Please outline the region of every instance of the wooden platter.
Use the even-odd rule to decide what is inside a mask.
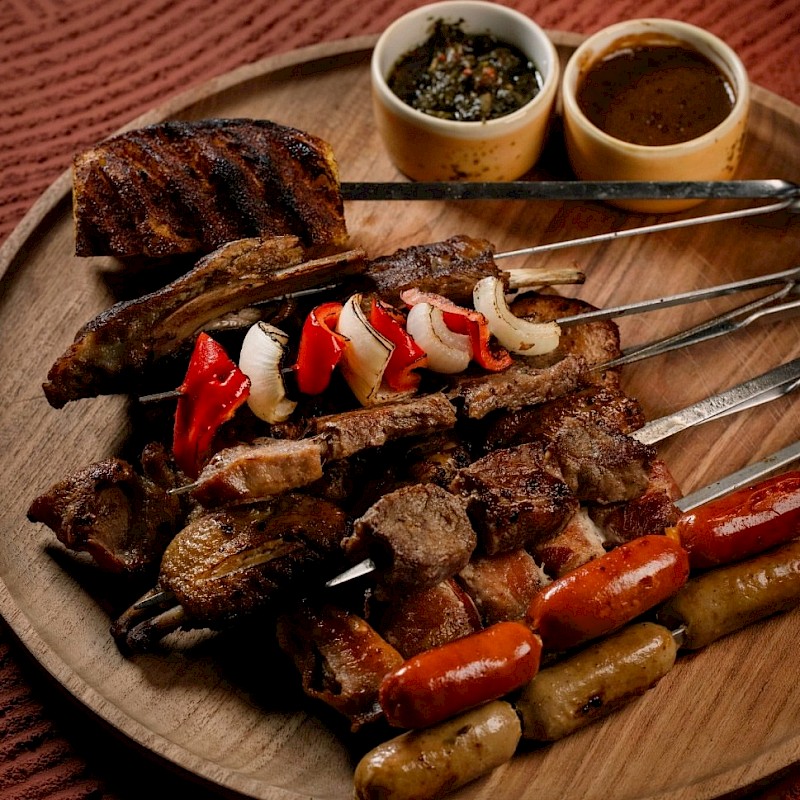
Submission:
[[[69,174],[65,174],[42,198],[0,252],[0,352],[2,356],[2,481],[0,555],[0,612],[37,661],[87,709],[141,747],[219,792],[267,800],[309,797],[339,800],[352,795],[352,770],[365,744],[343,735],[344,726],[304,701],[290,673],[276,672],[267,632],[205,638],[163,653],[123,658],[108,635],[111,590],[92,571],[65,558],[48,529],[26,522],[29,501],[69,471],[117,451],[128,432],[128,403],[119,397],[80,401],[58,412],[48,406],[39,388],[46,371],[83,323],[114,300],[119,278],[110,261],[73,258]],[[696,654],[681,656],[678,665],[654,690],[605,721],[547,748],[524,747],[511,763],[452,796],[463,800],[495,797],[639,800],[719,797],[800,760],[800,700],[796,611],[736,634]],[[306,129],[332,142],[344,180],[398,180],[370,121],[368,66],[371,37],[320,46],[250,65],[174,100],[133,122],[130,128],[166,118],[256,116]],[[554,252],[537,258],[542,263],[578,263],[588,275],[585,285],[564,290],[598,305],[618,304],[794,267],[800,254],[800,217],[785,212]],[[346,210],[352,240],[375,255],[461,233],[490,238],[500,251],[653,222],[596,203],[474,202],[466,203],[351,203]],[[800,322],[787,320],[629,367],[624,384],[654,418],[800,355]],[[792,442],[800,430],[800,398],[788,399],[675,436],[658,448],[687,492]],[[742,177],[800,179],[796,150],[800,109],[756,87]],[[622,321],[623,343],[629,345],[668,333],[741,301],[728,298]],[[538,176],[567,176],[556,122]],[[564,60],[580,40],[576,36],[554,33]],[[709,203],[682,217],[731,207]]]

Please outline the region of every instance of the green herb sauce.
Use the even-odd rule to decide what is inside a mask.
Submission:
[[[402,56],[393,68],[388,79],[389,87],[403,102],[424,113],[444,119],[466,121],[484,121],[508,115],[529,102],[540,90],[542,83],[541,75],[536,66],[518,48],[499,41],[490,34],[465,34],[460,23],[453,25],[439,19],[434,24],[431,35],[425,43]]]

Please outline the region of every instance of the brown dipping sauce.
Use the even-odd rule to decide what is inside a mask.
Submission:
[[[580,79],[576,94],[577,105],[594,125],[615,138],[640,145],[651,146],[672,145],[696,138],[713,129],[727,117],[735,103],[735,93],[730,82],[717,66],[699,52],[681,44],[633,43],[615,50],[592,64]]]

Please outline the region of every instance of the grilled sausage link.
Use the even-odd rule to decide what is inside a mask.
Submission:
[[[355,797],[360,800],[434,800],[487,773],[511,759],[521,738],[521,728],[518,716],[509,703],[499,700],[485,704],[425,730],[407,732],[379,745],[362,758],[355,770]]]
[[[522,691],[514,704],[522,719],[523,738],[539,741],[553,741],[564,737],[606,715],[642,694],[657,683],[675,664],[677,646],[669,630],[655,623],[645,622],[631,625],[569,657],[540,671]]]
[[[529,682],[538,670],[541,651],[541,640],[523,622],[499,622],[485,629],[416,655],[385,676],[380,686],[379,701],[386,719],[392,726],[412,729],[428,727],[472,707],[501,697]]]
[[[706,504],[682,516],[668,534],[677,538],[689,553],[691,568],[708,568],[746,558],[788,541],[800,535],[800,470],[779,475]]]
[[[566,650],[614,631],[671,596],[686,582],[689,572],[688,555],[679,543],[663,535],[648,535],[628,542],[558,578],[534,596],[527,613],[528,625],[542,637],[544,649],[552,651]]]
[[[699,649],[728,634],[775,613],[786,610],[800,604],[800,539],[796,539],[751,559],[711,570],[692,579],[659,611],[659,620],[669,627],[685,626],[684,640],[680,646],[689,649]]]

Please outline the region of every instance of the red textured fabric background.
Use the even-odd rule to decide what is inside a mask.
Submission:
[[[44,189],[68,167],[73,154],[172,96],[243,64],[303,46],[379,31],[398,15],[423,3],[413,0],[0,0],[0,246]],[[48,682],[0,622],[0,799],[51,800],[162,798],[178,793],[202,800],[213,795],[171,775],[98,726]],[[651,16],[674,17],[702,26],[726,40],[741,55],[753,82],[800,105],[800,7],[797,0],[518,0],[508,3],[535,18],[543,27],[586,34],[622,19]],[[761,800],[800,800],[800,770],[747,796]]]

